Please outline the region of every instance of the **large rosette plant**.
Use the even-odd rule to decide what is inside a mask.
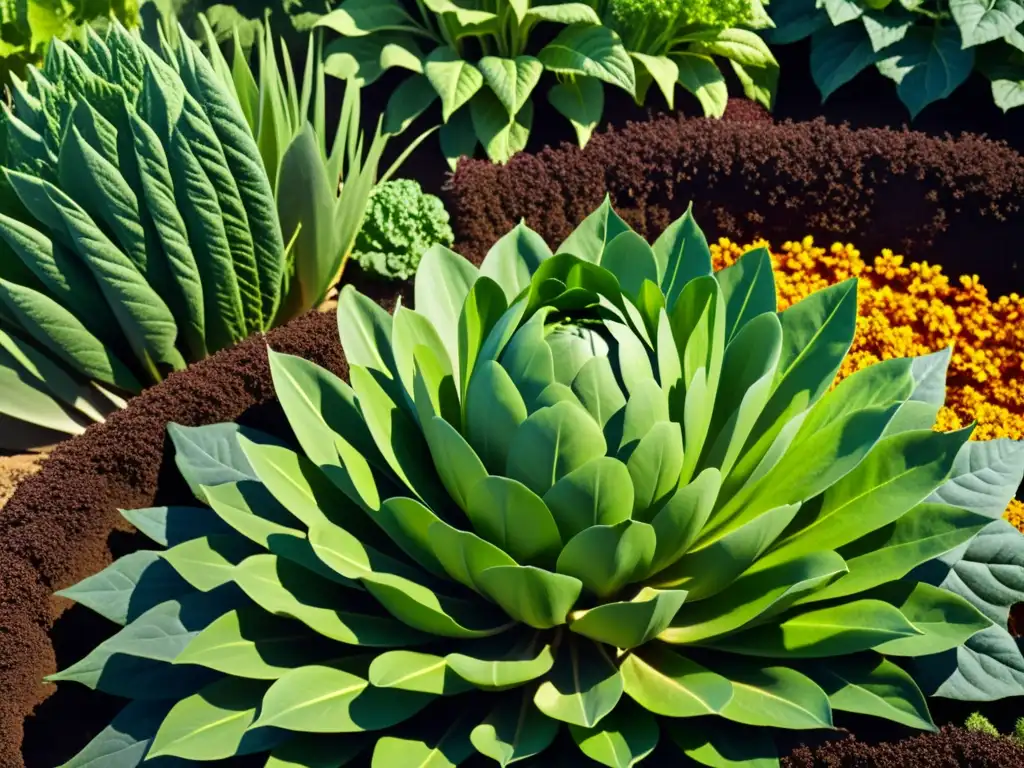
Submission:
[[[457,765],[468,760],[552,764],[551,748],[572,750],[571,763],[631,766],[661,747],[710,766],[778,764],[775,736],[785,729],[829,729],[835,712],[863,713],[927,731],[934,728],[924,696],[906,666],[970,651],[972,637],[1007,631],[985,616],[1001,612],[943,578],[998,522],[971,498],[985,492],[990,506],[1022,463],[1017,445],[1001,443],[999,459],[968,444],[969,430],[942,434],[931,429],[943,399],[946,353],[880,362],[831,386],[855,333],[856,280],[829,287],[779,314],[769,254],[760,248],[714,275],[705,238],[688,213],[650,247],[604,204],[554,254],[522,224],[496,244],[479,270],[440,245],[426,252],[416,277],[414,310],[400,306],[392,316],[348,286],[339,298],[338,327],[351,372],[348,383],[305,359],[269,352],[274,385],[293,434],[272,436],[231,424],[171,429],[178,466],[203,505],[126,511],[128,520],[166,549],[136,552],[64,593],[125,626],[79,663],[53,676],[133,699],[114,722],[68,765],[136,766],[144,759],[202,761],[266,752],[268,766],[341,766],[358,756],[377,766]],[[1024,539],[1004,539],[1003,558],[1021,558]],[[931,580],[920,570],[949,560]]]

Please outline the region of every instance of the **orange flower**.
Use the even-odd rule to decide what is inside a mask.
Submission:
[[[839,378],[886,358],[922,355],[953,345],[945,407],[939,413],[936,429],[953,430],[977,421],[972,439],[1024,438],[1024,298],[1015,293],[992,300],[977,275],[963,276],[953,283],[939,265],[906,261],[886,248],[869,265],[853,245],[836,243],[827,249],[816,246],[810,236],[798,241],[784,243],[777,252],[764,240],[742,247],[724,237],[710,247],[716,270],[734,263],[742,253],[754,247],[768,247],[775,267],[780,311],[818,290],[854,276],[859,279],[859,314],[854,344],[840,371]],[[1006,518],[1024,532],[1024,503],[1011,502]]]

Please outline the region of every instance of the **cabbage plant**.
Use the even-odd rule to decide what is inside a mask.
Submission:
[[[557,737],[574,764],[635,765],[658,749],[711,766],[778,766],[777,734],[834,727],[834,714],[853,712],[933,731],[925,696],[904,666],[959,652],[977,635],[999,629],[968,597],[909,574],[944,557],[955,565],[994,524],[977,499],[998,504],[1007,474],[1024,472],[1024,451],[1001,442],[998,456],[970,448],[970,428],[946,434],[931,430],[943,398],[947,352],[875,364],[831,386],[855,333],[857,280],[832,286],[779,313],[769,253],[757,248],[714,275],[706,240],[688,212],[650,247],[605,202],[554,253],[523,223],[495,244],[479,269],[441,245],[426,252],[415,280],[415,310],[401,306],[391,316],[349,286],[341,292],[337,322],[349,369],[349,382],[302,358],[269,351],[274,388],[290,427],[287,438],[232,424],[169,428],[179,469],[199,503],[128,511],[124,517],[163,548],[136,552],[62,593],[124,626],[85,658],[49,679],[76,682],[132,701],[68,766],[86,766],[116,754],[119,768],[162,757],[198,762],[266,752],[268,766],[340,766],[363,754],[376,766],[458,765],[477,755],[503,765],[533,757],[550,766]],[[997,581],[1011,600],[1024,596],[1009,570],[974,556],[966,580]],[[1001,562],[1024,556],[1020,534],[1002,546]]]

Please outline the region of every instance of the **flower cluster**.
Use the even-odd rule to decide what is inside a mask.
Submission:
[[[786,243],[776,252],[764,240],[743,247],[724,238],[711,246],[716,269],[730,265],[749,247],[768,246],[775,264],[780,310],[819,289],[854,276],[860,280],[858,329],[854,344],[840,371],[840,378],[882,359],[920,355],[953,345],[946,407],[939,414],[937,428],[945,431],[958,429],[977,420],[974,439],[1012,438],[1024,440],[1024,298],[1015,293],[993,300],[975,275],[952,280],[940,267],[923,262],[906,263],[903,257],[886,249],[869,264],[853,245],[836,243],[827,249],[815,245],[812,237]],[[1012,501],[1006,517],[1024,532],[1024,503]]]

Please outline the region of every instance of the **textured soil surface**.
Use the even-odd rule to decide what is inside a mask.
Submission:
[[[48,452],[21,454],[6,456],[0,456],[0,509],[13,494],[18,483],[28,476],[38,471]]]

